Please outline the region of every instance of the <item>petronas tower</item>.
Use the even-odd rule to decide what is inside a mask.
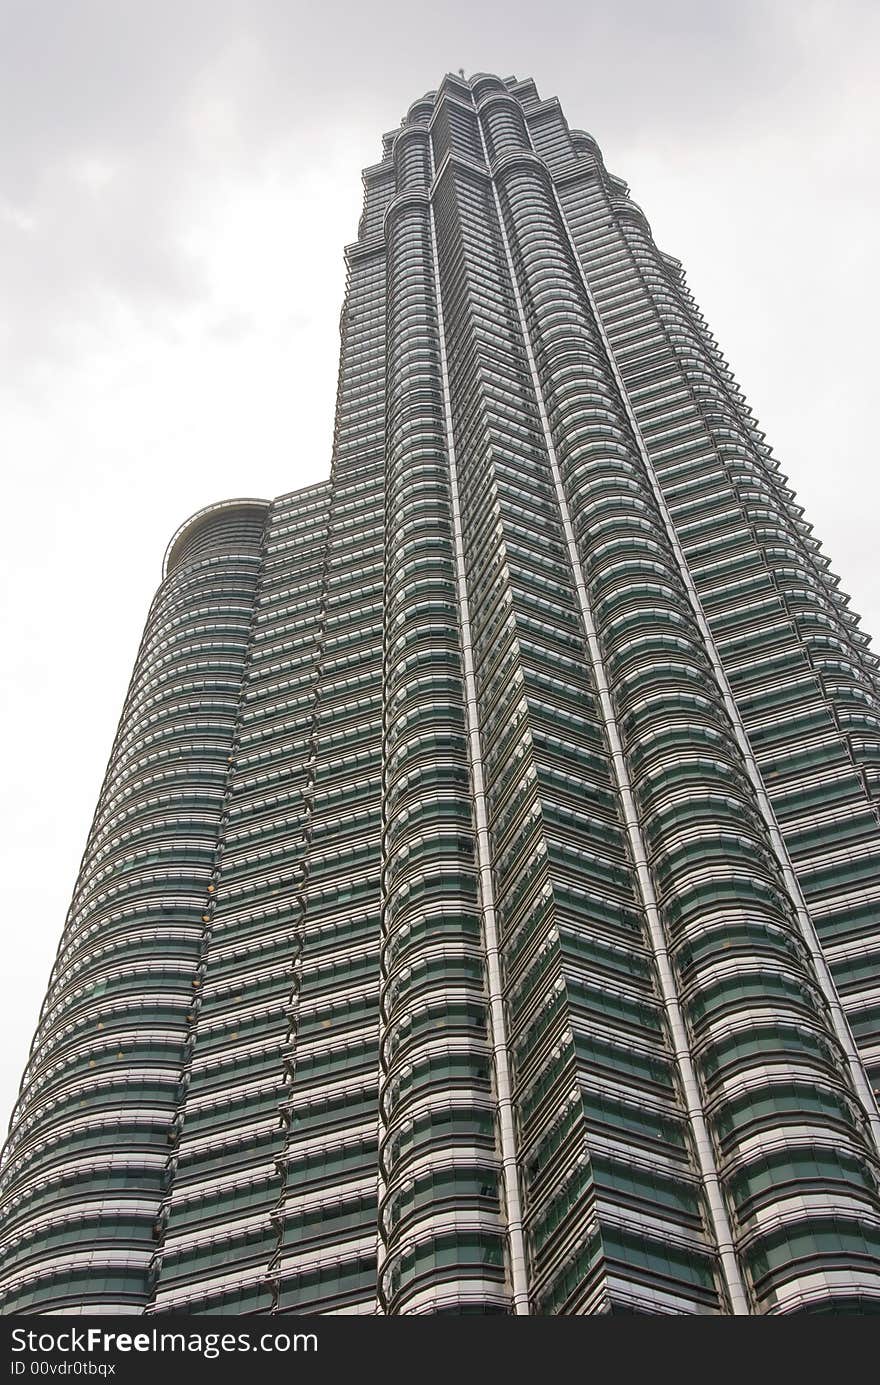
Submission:
[[[450,76],[412,107],[365,175],[365,208],[348,266],[331,479],[273,500],[232,500],[197,513],[173,538],[144,634],[5,1149],[0,1190],[0,1295],[6,1313],[687,1314],[865,1313],[880,1308],[879,1117],[871,1085],[880,1070],[880,684],[875,657],[686,286],[679,262],[657,249],[644,216],[587,136],[528,80]]]

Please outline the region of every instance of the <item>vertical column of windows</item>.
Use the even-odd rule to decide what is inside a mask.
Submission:
[[[446,448],[437,307],[434,301],[430,213],[426,192],[404,191],[429,175],[428,133],[417,130],[400,135],[394,150],[402,192],[386,219],[388,278],[386,505],[385,703],[381,1101],[382,1122],[381,1171],[385,1189],[380,1221],[385,1250],[380,1285],[387,1312],[506,1312],[511,1301],[505,1263],[492,1067],[491,1028],[487,1008],[478,866],[475,858],[449,464]]]
[[[316,695],[309,737],[302,952],[296,975],[296,1008],[287,1056],[289,1078],[281,1193],[277,1208],[280,1241],[270,1270],[278,1312],[376,1312],[379,937],[381,776],[385,276],[383,244],[376,237],[349,249],[349,281],[344,314]]]
[[[275,501],[267,521],[259,586],[232,764],[228,806],[224,818],[222,867],[209,903],[210,950],[207,974],[200,979],[198,1023],[180,1134],[175,1149],[176,1172],[165,1224],[161,1269],[151,1312],[267,1312],[273,1302],[266,1272],[278,1238],[272,1211],[279,1195],[276,1161],[283,1151],[284,1047],[290,1023],[292,979],[301,943],[299,888],[302,876],[306,736],[315,689],[315,654],[320,612],[320,580],[326,537],[326,486]]]

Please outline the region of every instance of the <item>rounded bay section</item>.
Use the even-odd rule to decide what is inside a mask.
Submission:
[[[239,553],[245,556],[259,556],[263,532],[271,502],[255,499],[235,499],[214,504],[195,513],[174,534],[168,546],[163,563],[162,575],[165,580],[177,569],[201,558]]]
[[[149,1299],[157,1217],[174,1170],[172,1122],[180,1102],[187,1049],[193,1042],[200,972],[211,933],[212,882],[221,848],[221,826],[260,563],[261,533],[269,505],[254,501],[234,501],[204,509],[176,532],[166,555],[163,580],[150,610],[72,901],[13,1118],[0,1174],[0,1212],[5,1234],[0,1259],[0,1305],[5,1313],[85,1312],[139,1313]]]

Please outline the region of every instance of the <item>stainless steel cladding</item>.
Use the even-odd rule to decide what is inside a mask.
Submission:
[[[446,76],[383,141],[383,158],[367,170],[359,239],[350,248],[330,483],[267,501],[233,501],[198,514],[171,540],[2,1161],[0,1281],[6,1311],[574,1314],[864,1312],[880,1309],[877,1080],[880,1067],[880,696],[876,660],[687,289],[680,264],[656,248],[647,222],[592,140],[526,80]]]

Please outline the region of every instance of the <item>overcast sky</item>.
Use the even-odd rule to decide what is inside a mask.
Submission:
[[[381,137],[448,69],[534,76],[542,95],[558,95],[571,123],[592,132],[649,217],[660,247],[683,258],[690,283],[868,631],[880,630],[880,587],[876,564],[876,367],[880,5],[858,0],[488,0],[340,4],[312,0],[0,0],[0,445],[2,449],[3,765],[0,878],[5,892],[0,1061],[0,1125],[11,1108],[66,910],[145,617],[168,538],[187,514],[216,499],[243,494],[270,497],[327,475],[344,277],[342,246],[356,237],[361,167],[379,158]]]

